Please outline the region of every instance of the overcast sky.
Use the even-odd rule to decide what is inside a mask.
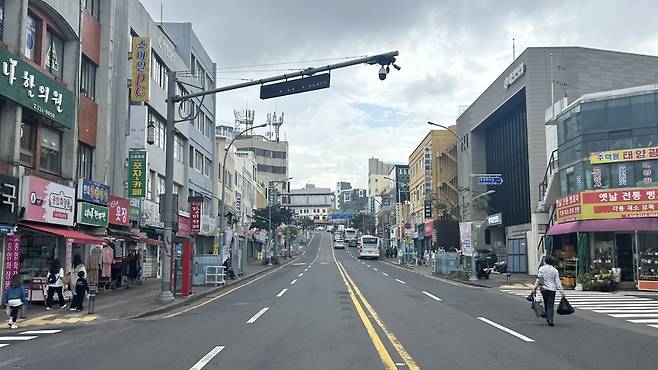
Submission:
[[[308,183],[334,188],[337,180],[349,181],[357,187],[367,187],[367,159],[373,157],[392,162],[406,163],[411,152],[428,130],[427,120],[448,124],[455,123],[460,105],[469,105],[512,61],[512,37],[516,38],[517,55],[529,46],[583,46],[656,55],[658,51],[658,32],[655,27],[658,1],[462,1],[277,0],[141,0],[155,20],[159,19],[161,3],[164,8],[164,21],[190,22],[211,57],[218,64],[218,86],[237,83],[239,78],[259,78],[284,73],[278,70],[315,66],[332,62],[303,63],[236,69],[222,69],[228,67],[370,55],[399,49],[401,71],[392,70],[385,82],[377,78],[378,67],[360,65],[331,72],[331,89],[260,101],[258,86],[222,94],[218,97],[217,123],[234,125],[234,109],[254,108],[256,123],[264,123],[268,112],[286,112],[282,130],[290,144],[290,173],[295,188]]]

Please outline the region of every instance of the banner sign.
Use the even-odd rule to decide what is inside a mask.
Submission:
[[[146,198],[146,190],[148,169],[147,158],[147,151],[142,149],[143,150],[130,150],[128,160],[128,191],[129,197],[136,198]]]
[[[602,191],[587,191],[572,195],[560,198],[556,203],[558,224],[578,220],[635,218],[658,217],[658,188],[625,188],[623,189],[613,189]]]
[[[131,81],[130,85],[131,89],[130,100],[133,102],[147,102],[150,97],[151,42],[151,37],[132,37]]]
[[[0,60],[2,64],[2,75],[0,79],[0,94],[25,107],[69,129],[73,127],[74,117],[74,94],[53,78],[35,68],[10,52],[5,48],[0,48]]]
[[[190,233],[199,233],[201,230],[201,221],[203,201],[203,197],[189,197],[190,207]]]
[[[4,263],[5,268],[4,273],[4,287],[6,288],[10,285],[11,279],[14,275],[19,274],[20,270],[20,235],[12,235],[6,237],[6,243]]]
[[[178,216],[178,231],[176,232],[176,236],[186,238],[190,236],[191,229],[191,225],[190,218],[185,216],[179,215]]]
[[[109,197],[111,193],[111,187],[107,185],[96,182],[88,179],[80,178],[78,181],[78,186],[77,190],[78,198],[76,199],[82,200],[86,202],[98,204],[105,206],[108,206]]]
[[[96,205],[82,202],[77,202],[77,222],[80,224],[102,227],[108,227],[108,208],[103,206]]]
[[[434,230],[434,223],[433,221],[429,221],[424,223],[424,235],[427,239],[427,237],[432,237]]]
[[[25,220],[49,223],[67,226],[73,226],[74,220],[75,189],[34,176],[25,176],[23,179],[23,203],[25,210],[23,219]]]
[[[19,189],[19,179],[15,177],[0,174],[0,223],[7,224],[15,224],[17,220],[19,207],[18,203]]]
[[[115,195],[110,195],[109,200],[109,210],[110,214],[109,219],[109,224],[117,225],[122,226],[130,226],[131,218],[131,208],[130,201],[126,199],[119,197]]]
[[[589,159],[591,164],[612,163],[616,162],[635,161],[653,159],[658,159],[658,147],[650,147],[646,148],[640,148],[616,150],[589,153],[591,154]]]
[[[141,200],[140,198],[129,198],[130,206],[130,220],[135,221],[139,222],[140,221],[142,217]]]
[[[473,256],[472,233],[472,222],[460,222],[459,224],[461,245],[461,250],[464,256]]]

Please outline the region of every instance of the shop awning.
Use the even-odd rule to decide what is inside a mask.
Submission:
[[[156,239],[152,239],[136,233],[129,231],[114,229],[108,229],[108,233],[109,235],[131,240],[144,243],[148,245],[160,246],[164,245],[162,241]]]
[[[619,219],[597,220],[588,220],[568,222],[551,226],[547,233],[549,236],[580,232],[595,232],[618,231],[658,231],[658,218],[634,218],[632,219]]]
[[[35,230],[41,232],[57,236],[62,237],[74,243],[82,244],[103,245],[107,245],[107,240],[87,234],[82,232],[61,227],[53,226],[48,226],[36,225],[21,223],[20,226]]]

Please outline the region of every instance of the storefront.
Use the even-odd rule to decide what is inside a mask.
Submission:
[[[144,278],[161,278],[161,269],[162,255],[161,251],[163,244],[159,239],[164,226],[160,218],[159,208],[157,203],[147,200],[142,200],[141,204],[142,212],[142,216],[140,222],[140,236],[143,241],[138,247],[144,251],[143,258],[143,268],[142,273]]]

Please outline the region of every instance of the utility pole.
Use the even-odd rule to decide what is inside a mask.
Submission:
[[[174,161],[174,137],[176,129],[175,108],[176,104],[190,99],[253,86],[300,77],[310,77],[317,73],[351,66],[359,64],[380,65],[379,78],[383,81],[389,72],[391,64],[396,70],[401,68],[395,64],[399,51],[394,51],[386,53],[363,57],[315,68],[308,68],[298,72],[290,73],[237,84],[225,86],[183,95],[176,95],[177,71],[167,71],[168,80],[167,91],[166,143],[165,186],[164,206],[161,212],[164,225],[164,246],[161,270],[162,274],[162,282],[161,291],[157,299],[163,301],[170,301],[175,298],[169,288],[169,261],[171,257],[173,238],[172,232],[173,228],[173,193]],[[221,237],[220,244],[222,249],[226,239]],[[225,227],[221,225],[220,235],[224,235]],[[222,220],[224,213],[222,208],[220,218]]]

